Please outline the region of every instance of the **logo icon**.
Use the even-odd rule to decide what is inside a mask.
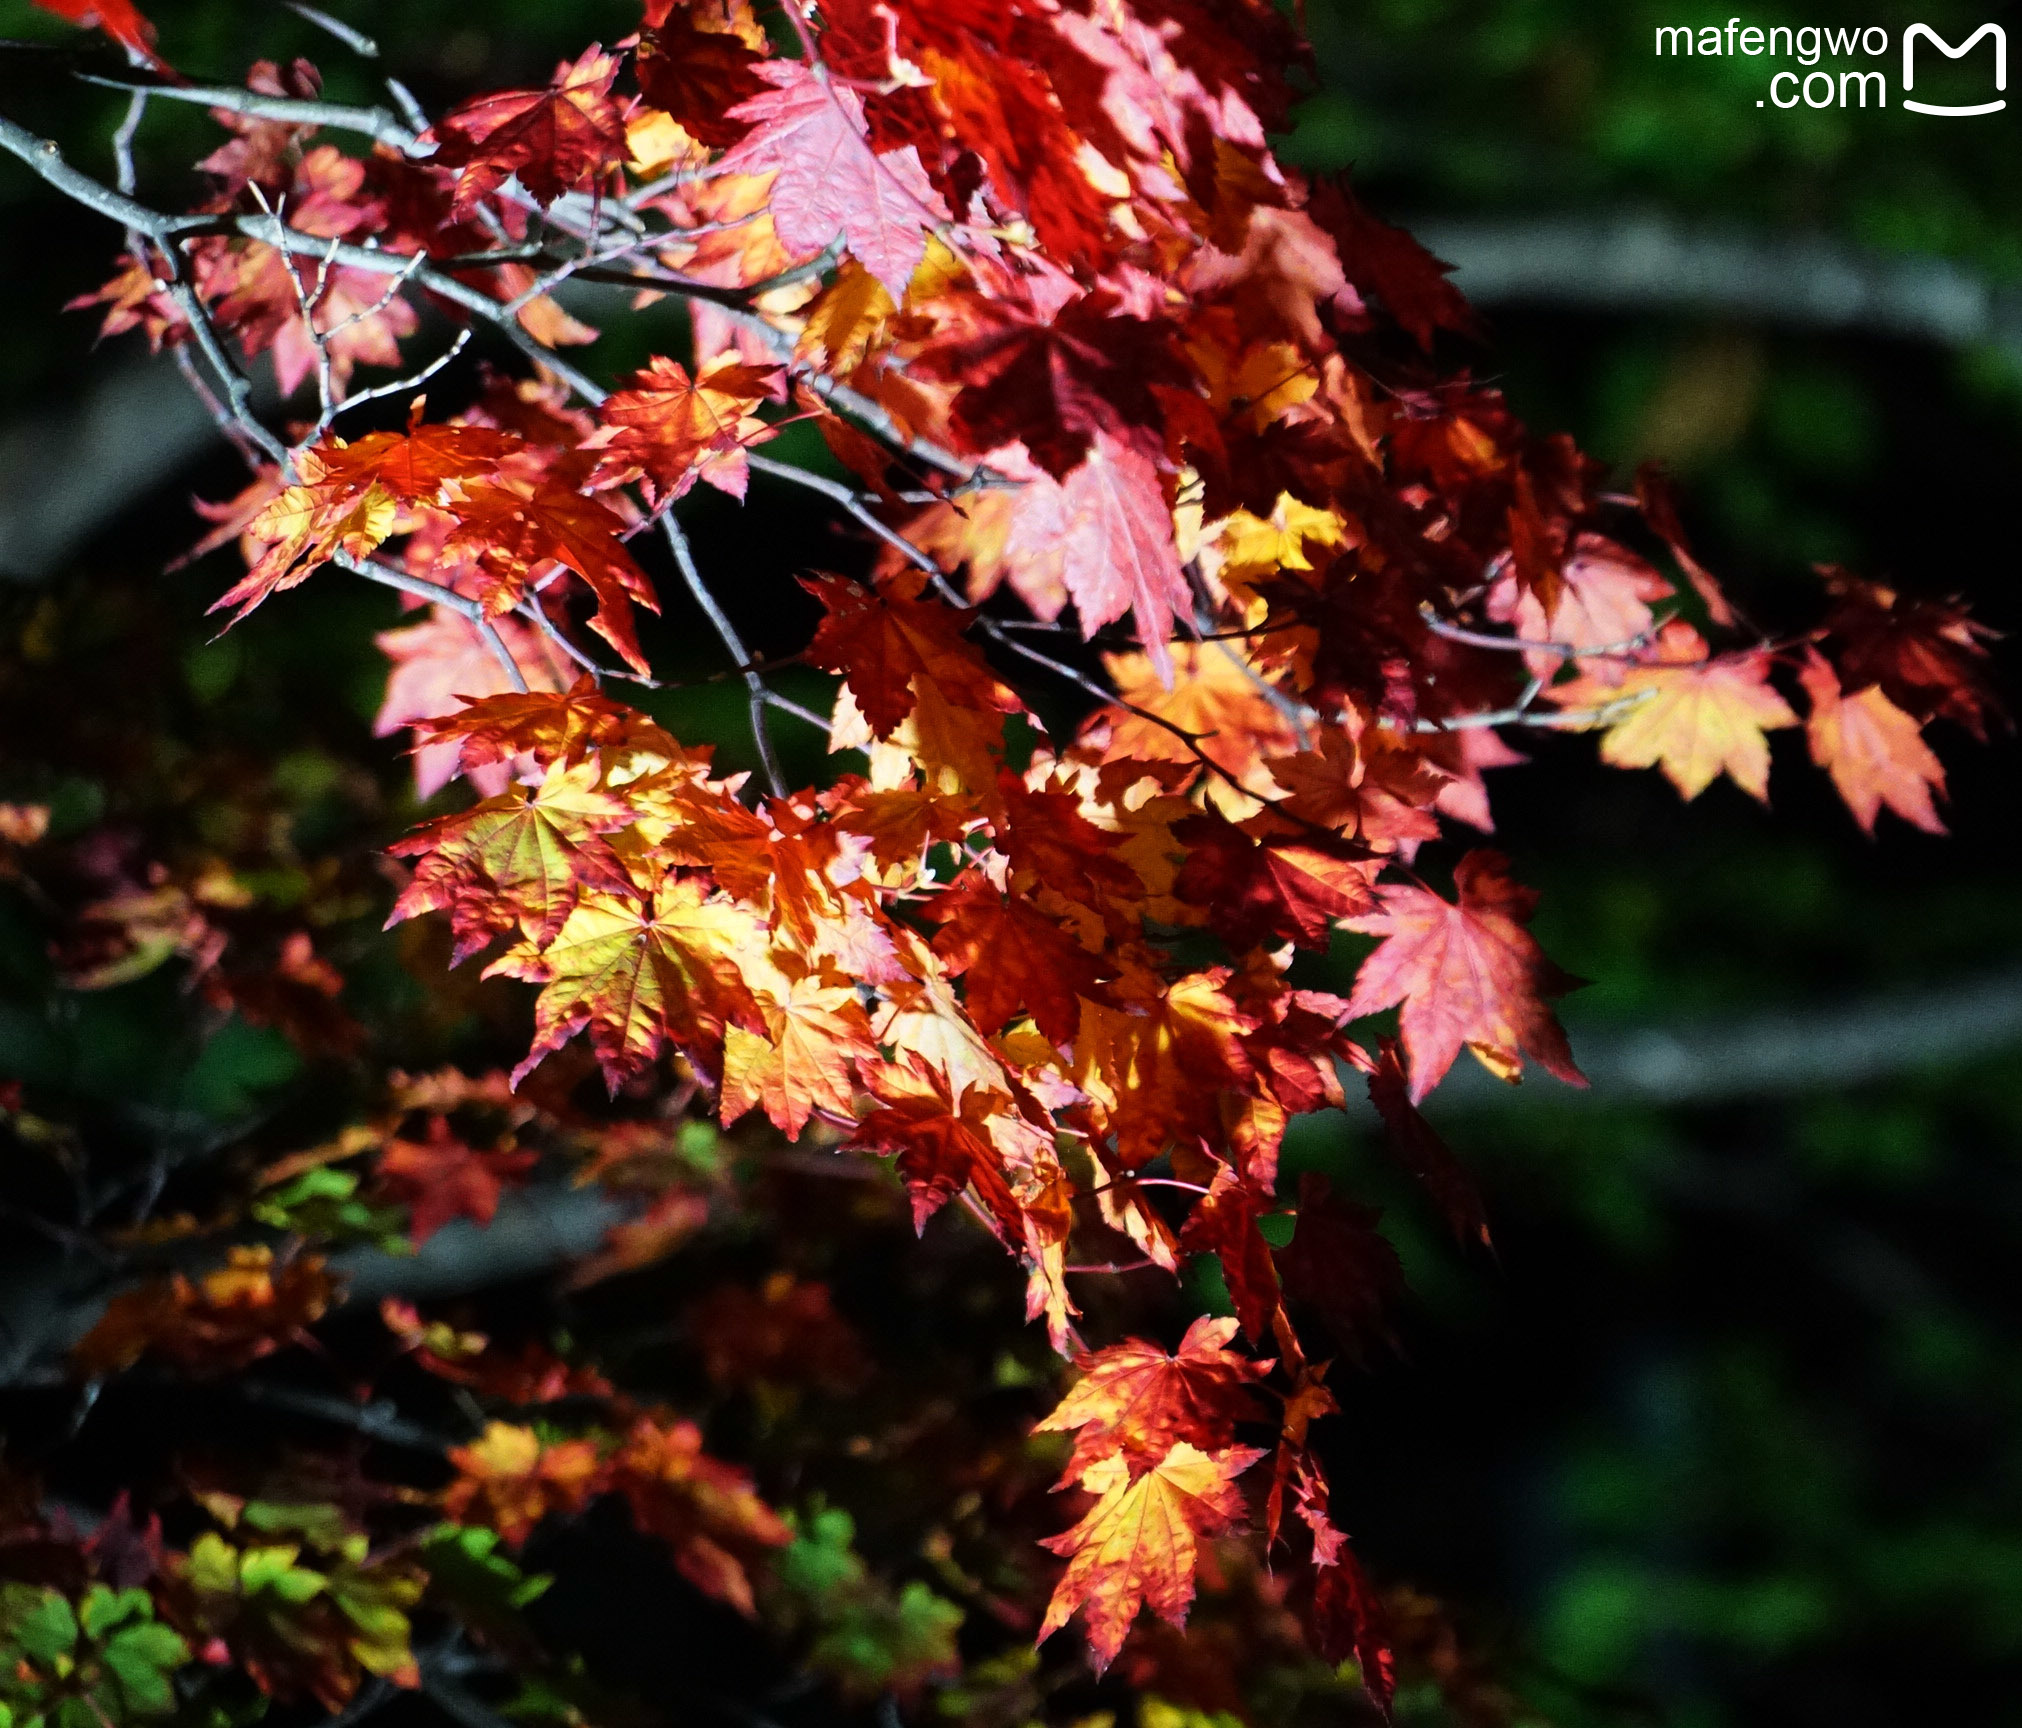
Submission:
[[[1960,60],[1988,36],[1994,39],[1995,71],[1994,88],[2005,92],[2007,68],[2007,45],[2005,31],[2000,25],[1985,23],[1961,45],[1954,48],[1929,25],[1914,22],[1903,34],[1903,107],[1919,113],[1941,117],[1971,117],[2001,112],[2006,106],[2005,98],[1972,105],[1929,104],[1911,99],[1907,93],[1914,88],[1916,44],[1921,37],[1949,59]]]

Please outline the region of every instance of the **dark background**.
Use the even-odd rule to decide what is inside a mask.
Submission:
[[[1939,730],[1953,835],[1937,840],[1888,817],[1864,839],[1790,731],[1777,736],[1770,811],[1721,782],[1686,809],[1659,776],[1599,768],[1589,740],[1522,740],[1534,765],[1496,777],[1497,840],[1545,893],[1539,935],[1589,985],[1564,1010],[1593,1092],[1459,1075],[1437,1118],[1486,1185],[1499,1256],[1463,1260],[1419,1201],[1388,1183],[1363,1119],[1302,1124],[1291,1154],[1381,1194],[1413,1281],[1399,1357],[1344,1376],[1337,1478],[1370,1565],[1453,1600],[1517,1687],[1554,1721],[1812,1725],[2022,1721],[2022,911],[2015,862],[2017,747]],[[1285,153],[1316,170],[1351,166],[1370,205],[1425,232],[1487,312],[1494,374],[1521,414],[1621,467],[1660,457],[1680,475],[1700,555],[1769,619],[1804,617],[1814,560],[1840,561],[1917,592],[1964,595],[1997,628],[2018,626],[2014,518],[2022,434],[2022,110],[1976,121],[1758,108],[1766,62],[1655,59],[1655,25],[1723,21],[1710,9],[1547,0],[1313,0],[1318,82]],[[111,233],[7,165],[0,188],[0,796],[48,801],[71,833],[113,816],[233,839],[255,804],[295,854],[392,837],[415,816],[395,742],[368,738],[383,673],[368,636],[398,619],[383,595],[318,582],[212,643],[201,610],[231,577],[231,551],[164,578],[161,566],[195,536],[185,500],[237,490],[238,473],[138,367],[138,339],[94,350],[91,317],[56,308],[106,275]],[[0,1068],[122,1132],[196,1144],[261,1120],[310,1124],[339,1115],[280,1036],[233,1020],[190,1033],[165,974],[88,995],[56,989],[30,925],[0,927]],[[624,4],[344,2],[426,104],[543,76],[556,57],[634,26]],[[312,54],[347,96],[347,57],[295,16],[245,0],[167,0],[151,9],[177,66],[224,80],[257,55]],[[372,916],[334,922],[352,1002],[423,1058],[457,1053],[472,1034],[415,993]],[[0,57],[0,106],[100,170],[117,107],[19,51]],[[705,559],[840,565],[862,553],[758,485],[751,510],[698,513]],[[177,197],[210,131],[197,111],[151,121],[143,181]],[[667,718],[737,762],[742,703],[726,684],[665,699]],[[659,666],[703,663],[696,621],[673,610],[648,645]],[[804,621],[732,593],[760,648],[798,646]],[[1918,10],[1953,41],[1993,16],[2022,53],[2022,10]],[[1821,7],[1745,21],[1905,26],[1911,15]],[[0,0],[0,34],[57,42],[61,25]],[[588,350],[599,371],[638,363],[645,333]],[[815,739],[786,733],[795,772],[816,772]]]

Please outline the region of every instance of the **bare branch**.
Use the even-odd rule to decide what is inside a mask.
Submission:
[[[785,797],[788,788],[773,747],[765,714],[774,699],[762,676],[750,666],[751,657],[741,637],[699,571],[686,536],[670,510],[660,515],[662,529],[685,585],[736,664],[745,668],[744,677],[748,689],[751,727],[769,787],[776,797]]]

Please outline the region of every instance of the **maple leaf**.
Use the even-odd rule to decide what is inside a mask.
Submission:
[[[726,1127],[757,1104],[787,1136],[797,1138],[814,1111],[847,1118],[852,1101],[854,1063],[877,1056],[866,1015],[854,988],[811,975],[794,980],[782,995],[761,994],[759,1001],[766,1028],[762,1036],[733,1025],[727,1030],[720,1113]]]
[[[621,892],[630,886],[623,867],[602,837],[636,819],[631,805],[598,788],[600,770],[593,761],[571,765],[559,760],[550,765],[539,787],[514,790],[427,825],[391,847],[396,856],[423,856],[424,862],[394,905],[388,924],[433,911],[449,911],[457,939],[453,963],[459,963],[505,930],[517,926],[528,940],[543,947],[554,940],[586,886]]]
[[[462,485],[450,508],[457,524],[441,549],[445,561],[475,563],[486,591],[482,596],[489,612],[509,613],[550,564],[561,564],[582,578],[598,602],[590,625],[642,675],[647,669],[632,620],[632,603],[659,610],[652,584],[623,545],[624,520],[600,499],[584,496],[565,473],[551,472],[530,489],[509,481],[483,480]]]
[[[1890,700],[1920,722],[1939,715],[1956,721],[1979,739],[1985,739],[1988,721],[2005,719],[2005,707],[1986,676],[1986,644],[1993,633],[1969,617],[1960,599],[1934,600],[1907,595],[1828,566],[1820,568],[1834,601],[1824,628],[1838,646],[1836,657],[1842,690],[1854,691],[1878,683]]]
[[[1346,278],[1359,289],[1373,291],[1424,351],[1431,352],[1436,330],[1443,329],[1468,337],[1479,337],[1481,328],[1472,308],[1447,277],[1453,267],[1433,257],[1412,235],[1377,218],[1362,205],[1343,175],[1319,186],[1309,208],[1314,221],[1334,238]]]
[[[156,27],[128,0],[33,0],[38,7],[81,27],[97,27],[136,57],[160,71],[170,70],[154,49]]]
[[[1001,1104],[995,1096],[972,1088],[958,1108],[951,1100],[947,1081],[918,1056],[909,1054],[904,1065],[883,1063],[869,1073],[869,1086],[880,1104],[860,1119],[848,1142],[853,1147],[893,1157],[910,1194],[916,1232],[923,1232],[927,1220],[965,1187],[973,1188],[1002,1236],[1017,1242],[1026,1227],[1023,1212],[1008,1184],[1003,1158],[991,1139],[987,1122]]]
[[[1271,684],[1232,644],[1177,642],[1171,648],[1172,677],[1162,680],[1156,662],[1144,655],[1105,655],[1105,665],[1121,699],[1131,706],[1110,714],[1109,756],[1196,763],[1195,747],[1182,734],[1191,734],[1201,750],[1243,788],[1267,797],[1275,785],[1263,767],[1266,760],[1296,750],[1297,737],[1288,718],[1270,696]],[[1209,779],[1207,795],[1232,816],[1248,815],[1254,807],[1227,783]]]
[[[507,672],[473,623],[462,614],[437,605],[422,622],[378,634],[373,641],[393,664],[382,703],[373,723],[373,736],[386,737],[402,728],[444,716],[467,700],[510,691]],[[510,617],[494,621],[494,627],[530,690],[561,690],[564,681],[544,642],[533,630]],[[417,744],[414,754],[416,796],[426,800],[460,772],[461,747],[455,742],[439,740]],[[493,762],[476,768],[472,782],[493,797],[505,790],[505,765]]]
[[[773,429],[751,411],[769,395],[779,375],[779,368],[745,365],[729,354],[713,361],[692,378],[680,363],[657,355],[599,410],[605,426],[588,443],[604,453],[591,483],[611,484],[636,470],[647,475],[661,498],[680,498],[698,479],[742,500],[749,476],[744,450],[773,435]]]
[[[550,1513],[569,1514],[582,1510],[600,1489],[602,1470],[595,1443],[582,1439],[544,1443],[532,1428],[492,1420],[476,1442],[449,1450],[448,1459],[459,1474],[444,1493],[444,1511],[451,1521],[494,1529],[509,1543],[517,1545]]]
[[[1278,1280],[1269,1248],[1256,1224],[1268,1203],[1227,1165],[1217,1167],[1209,1192],[1197,1202],[1180,1233],[1179,1246],[1188,1253],[1214,1253],[1219,1260],[1229,1295],[1245,1334],[1255,1341],[1264,1337],[1278,1303]]]
[[[1076,1359],[1082,1378],[1036,1427],[1039,1432],[1079,1432],[1063,1481],[1077,1481],[1089,1467],[1119,1454],[1139,1467],[1154,1464],[1182,1441],[1211,1454],[1231,1445],[1236,1423],[1260,1419],[1263,1410],[1248,1388],[1263,1377],[1267,1366],[1226,1348],[1238,1331],[1235,1319],[1203,1315],[1191,1323],[1177,1351],[1170,1355],[1153,1343],[1133,1338]]]
[[[842,377],[862,363],[871,346],[898,308],[883,284],[856,260],[848,260],[808,310],[806,323],[795,349],[795,360]]]
[[[1310,1170],[1301,1174],[1295,1231],[1289,1245],[1277,1251],[1277,1262],[1287,1294],[1314,1307],[1345,1348],[1356,1353],[1370,1336],[1395,1343],[1387,1322],[1387,1311],[1404,1292],[1404,1275],[1395,1250],[1377,1228],[1378,1211],[1336,1198],[1325,1175]]]
[[[1894,704],[1878,683],[1845,695],[1834,669],[1814,650],[1808,650],[1799,674],[1811,704],[1806,729],[1813,761],[1826,770],[1864,832],[1872,835],[1879,810],[1885,805],[1918,828],[1937,835],[1946,831],[1935,809],[1932,793],[1945,793],[1944,768],[1924,740],[1917,719]]]
[[[833,82],[824,68],[768,60],[752,69],[774,87],[730,110],[728,118],[750,124],[751,132],[719,161],[719,171],[735,175],[776,171],[769,202],[774,232],[793,257],[819,254],[840,239],[897,302],[904,298],[909,281],[926,252],[928,234],[951,219],[948,207],[930,183],[914,146],[878,153],[869,142],[862,101],[855,91]]]
[[[73,1364],[82,1372],[97,1377],[129,1367],[146,1355],[157,1355],[185,1371],[202,1374],[234,1371],[301,1339],[332,1303],[337,1288],[320,1257],[304,1254],[281,1258],[266,1246],[231,1247],[225,1265],[194,1279],[181,1272],[114,1296],[102,1316],[72,1351]]]
[[[245,543],[260,548],[246,576],[210,608],[235,607],[234,623],[272,593],[294,587],[334,556],[367,557],[396,531],[402,508],[436,499],[446,485],[486,473],[520,444],[517,438],[487,428],[413,424],[406,433],[376,432],[348,444],[334,439],[297,453],[298,481],[275,494],[241,526]]]
[[[1051,571],[1078,608],[1085,637],[1129,612],[1161,681],[1170,682],[1172,621],[1191,607],[1190,591],[1174,541],[1172,516],[1159,470],[1145,453],[1106,431],[1096,433],[1085,457],[1061,481],[1040,473],[1022,486],[1014,501],[1002,558],[1012,566],[1030,560]]]
[[[926,915],[944,925],[933,946],[952,973],[967,973],[966,1004],[980,1032],[994,1036],[1024,1007],[1043,1035],[1058,1046],[1071,1041],[1080,1018],[1080,998],[1098,992],[1099,966],[1096,957],[1053,921],[1018,899],[1004,897],[979,872],[970,872],[926,907]]]
[[[1354,843],[1272,824],[1265,818],[1239,827],[1211,813],[1175,825],[1174,837],[1189,849],[1174,888],[1179,899],[1207,908],[1209,926],[1234,950],[1241,951],[1275,938],[1318,949],[1327,947],[1336,920],[1372,909],[1369,880],[1374,868]]]
[[[531,756],[543,769],[559,759],[577,763],[587,750],[616,743],[639,732],[644,721],[637,711],[605,697],[587,674],[566,691],[499,695],[472,702],[460,711],[417,723],[416,731],[431,741],[459,741],[464,769]],[[670,738],[665,744],[678,753]]]
[[[1323,1660],[1333,1663],[1355,1660],[1363,1686],[1387,1719],[1396,1692],[1396,1661],[1381,1600],[1355,1555],[1342,1545],[1332,1563],[1316,1567],[1310,1613],[1314,1647]]]
[[[691,11],[680,10],[642,32],[634,64],[640,87],[648,101],[671,116],[689,135],[714,149],[732,145],[744,137],[747,127],[728,118],[726,111],[765,92],[766,84],[756,71],[762,57],[730,31],[705,28]]]
[[[1768,681],[1773,660],[1765,650],[1751,650],[1708,658],[1696,630],[1675,619],[1660,633],[1655,660],[1626,672],[1612,688],[1587,679],[1555,687],[1552,699],[1573,705],[1588,700],[1639,700],[1610,725],[1599,750],[1604,761],[1625,768],[1660,766],[1682,796],[1692,800],[1723,772],[1750,795],[1766,803],[1770,758],[1765,732],[1797,724],[1797,717]]]
[[[1368,1095],[1386,1126],[1386,1145],[1396,1162],[1424,1186],[1459,1241],[1490,1246],[1490,1234],[1479,1191],[1463,1166],[1411,1100],[1407,1074],[1395,1039],[1379,1039],[1377,1058],[1372,1063],[1354,1047],[1352,1053],[1367,1064]]]
[[[1670,481],[1656,464],[1646,463],[1639,468],[1636,478],[1636,501],[1646,521],[1664,543],[1700,597],[1713,624],[1722,629],[1734,628],[1738,620],[1717,578],[1696,559],[1689,546]]]
[[[1202,1143],[1220,1134],[1220,1093],[1244,1089],[1254,1070],[1239,1038],[1253,1027],[1211,974],[1194,974],[1176,981],[1142,1014],[1085,1001],[1075,1043],[1075,1078],[1103,1111],[1116,1138],[1117,1155],[1128,1169],[1140,1168],[1176,1141]]]
[[[393,533],[398,517],[398,502],[386,487],[374,481],[360,490],[348,481],[319,477],[283,489],[250,519],[243,530],[246,540],[263,548],[246,575],[210,607],[211,612],[231,608],[235,624],[272,594],[296,586],[334,556],[368,557]],[[297,459],[303,473],[310,472],[315,452]]]
[[[930,371],[960,384],[949,417],[970,448],[986,452],[1017,441],[1055,481],[1064,481],[1100,442],[1153,459],[1164,454],[1163,417],[1154,386],[1182,388],[1191,381],[1177,353],[1172,325],[1119,314],[1112,299],[1096,294],[1074,299],[1044,323],[1011,316],[993,303],[977,300],[972,306],[983,326],[980,332],[932,350]]]
[[[886,737],[913,713],[927,684],[955,707],[1006,714],[1021,712],[1024,705],[989,669],[980,652],[962,636],[972,615],[939,602],[918,599],[919,583],[892,583],[879,593],[834,576],[801,582],[828,610],[805,654],[811,664],[842,675],[875,736]]]
[[[610,91],[619,63],[594,43],[576,61],[560,63],[547,89],[506,91],[468,101],[436,124],[434,165],[459,171],[448,214],[453,222],[466,216],[513,175],[542,206],[628,158],[626,133]]]
[[[1455,868],[1456,903],[1415,884],[1386,884],[1376,889],[1381,911],[1347,920],[1349,928],[1385,939],[1362,963],[1344,1018],[1358,1018],[1402,1003],[1401,1032],[1411,1071],[1410,1100],[1416,1104],[1440,1081],[1464,1045],[1497,1077],[1514,1081],[1527,1057],[1569,1084],[1585,1085],[1548,1001],[1580,983],[1550,962],[1524,926],[1535,909],[1536,894],[1515,882],[1501,853],[1479,849],[1469,852]]]
[[[518,1148],[475,1150],[454,1133],[444,1116],[432,1115],[424,1142],[393,1137],[378,1161],[376,1174],[389,1197],[409,1207],[412,1241],[417,1248],[445,1224],[465,1217],[480,1225],[489,1225],[495,1216],[502,1187],[522,1184],[537,1155]]]
[[[793,1538],[791,1529],[759,1496],[744,1471],[706,1454],[694,1422],[640,1417],[609,1461],[609,1485],[628,1502],[638,1528],[668,1544],[675,1567],[699,1589],[750,1617],[756,1613],[748,1565],[767,1549],[783,1547]]]
[[[1246,1508],[1233,1480],[1264,1454],[1259,1448],[1231,1447],[1211,1455],[1181,1441],[1153,1467],[1135,1476],[1120,1455],[1095,1464],[1082,1476],[1081,1485],[1100,1498],[1073,1529],[1043,1544],[1070,1562],[1052,1594],[1039,1634],[1041,1642],[1065,1625],[1078,1609],[1083,1615],[1092,1664],[1099,1674],[1114,1660],[1139,1609],[1146,1606],[1173,1625],[1182,1627],[1194,1595],[1200,1541],[1232,1530],[1243,1521]]]
[[[494,965],[546,982],[535,1008],[535,1042],[514,1076],[520,1079],[545,1057],[584,1029],[611,1089],[645,1066],[671,1041],[713,1069],[727,1023],[761,1035],[765,1024],[738,967],[738,957],[760,946],[760,928],[749,913],[725,901],[710,900],[699,882],[668,870],[650,889],[620,895],[596,890],[582,894],[545,952],[531,965]]]
[[[1448,784],[1443,774],[1414,749],[1388,747],[1383,729],[1365,727],[1359,741],[1332,727],[1322,730],[1316,748],[1287,757],[1264,758],[1263,765],[1288,795],[1279,804],[1285,814],[1335,830],[1375,852],[1397,852],[1408,860],[1419,841],[1439,838],[1440,824],[1430,808]]]

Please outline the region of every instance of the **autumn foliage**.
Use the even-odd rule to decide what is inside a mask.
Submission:
[[[486,1226],[547,1157],[628,1209],[578,1276],[591,1281],[676,1251],[710,1213],[713,1177],[681,1162],[681,1122],[742,1123],[893,1175],[919,1231],[987,1231],[1023,1277],[1026,1315],[1075,1371],[1039,1430],[1060,1468],[1035,1603],[1004,1614],[1042,1641],[1076,1623],[1097,1673],[1121,1656],[1141,1612],[1184,1626],[1202,1568],[1249,1543],[1292,1637],[1388,1702],[1395,1657],[1308,1431],[1334,1409],[1327,1366],[1382,1344],[1402,1277],[1371,1211],[1313,1179],[1280,1185],[1286,1124],[1365,1088],[1400,1160],[1467,1244],[1489,1239],[1480,1201],[1417,1107],[1466,1053],[1498,1079],[1585,1083],[1552,1004],[1575,985],[1529,933],[1535,897],[1490,834],[1490,782],[1525,729],[1596,733],[1602,763],[1659,770],[1690,800],[1721,776],[1767,800],[1770,732],[1798,726],[1861,828],[1893,815],[1938,832],[1945,777],[1925,730],[1993,720],[1981,634],[1959,608],[1825,570],[1814,624],[1767,634],[1691,554],[1660,474],[1624,493],[1564,438],[1531,432],[1477,376],[1479,325],[1436,261],[1337,182],[1313,183],[1274,160],[1302,49],[1265,0],[835,0],[760,17],[742,0],[648,0],[638,34],[422,124],[316,108],[315,70],[258,65],[243,90],[201,90],[151,71],[148,27],[122,3],[83,9],[135,55],[135,88],[211,102],[224,133],[191,216],[148,217],[97,187],[133,245],[91,305],[186,363],[245,449],[246,491],[206,511],[246,568],[216,604],[234,622],[308,581],[391,584],[418,612],[380,640],[392,667],[380,731],[410,734],[421,793],[464,788],[398,844],[393,920],[439,920],[456,961],[523,984],[532,1027],[511,1077],[396,1076],[383,1115],[266,1171],[250,1204],[281,1240],[117,1294],[71,1358],[87,1380],[153,1363],[216,1376],[310,1338],[342,1287],[318,1243],[332,1216],[420,1244],[458,1219]],[[395,1635],[443,1545],[496,1575],[542,1522],[618,1506],[698,1590],[748,1615],[810,1533],[682,1412],[633,1398],[616,1369],[511,1351],[394,1301],[383,1322],[409,1364],[482,1400],[487,1419],[430,1493],[440,1527],[389,1558],[255,1499],[162,1571],[161,1614],[274,1694],[342,1703],[366,1673],[410,1685]],[[744,572],[701,567],[681,524],[697,485],[743,500],[756,473],[790,486],[853,535],[864,574],[800,573],[820,618],[794,659],[832,679],[821,711],[782,696],[717,603]],[[641,618],[679,597],[712,622],[748,699],[760,774],[728,773],[626,696],[654,684]],[[711,1377],[855,1382],[861,1354],[818,1286],[788,1283],[722,1309]],[[572,280],[684,306],[687,344],[606,385],[576,370]],[[1090,1280],[1175,1274],[1205,1256],[1228,1300],[1168,1348],[1091,1326]],[[178,888],[173,939],[225,983],[228,912]],[[1346,995],[1309,987],[1302,960],[1347,934],[1373,940]],[[831,769],[813,786],[784,777],[771,727],[819,727]],[[268,355],[288,403],[278,430],[246,410],[235,369]],[[481,338],[490,369],[460,396],[429,363]],[[904,1698],[951,1671],[946,1637],[884,1685]],[[561,1102],[585,1049],[623,1109]]]

